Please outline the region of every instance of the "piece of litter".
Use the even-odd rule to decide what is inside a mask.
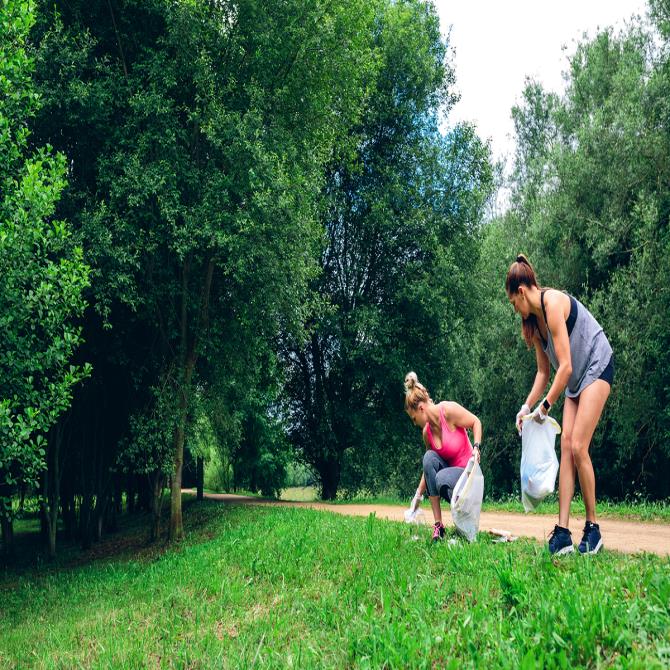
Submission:
[[[423,525],[425,522],[425,517],[424,513],[422,509],[418,508],[419,509],[413,510],[409,509],[404,511],[404,518],[406,523],[412,524]]]
[[[487,532],[497,538],[492,541],[495,543],[509,542],[516,541],[519,537],[512,535],[511,531],[505,530],[495,529],[491,529]]]

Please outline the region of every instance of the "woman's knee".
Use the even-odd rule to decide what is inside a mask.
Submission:
[[[588,449],[589,445],[583,441],[572,439],[571,442],[571,451],[575,464],[578,465],[582,462],[590,458],[588,453]]]
[[[432,450],[427,450],[424,455],[423,460],[423,468],[424,472],[432,471],[436,471],[440,463],[438,455]]]
[[[464,470],[464,468],[458,467],[449,467],[438,472],[435,478],[436,487],[438,492],[441,497],[449,501],[450,501],[454,489],[458,481]]]
[[[561,454],[572,455],[573,450],[572,448],[573,442],[571,433],[564,432],[561,436]]]

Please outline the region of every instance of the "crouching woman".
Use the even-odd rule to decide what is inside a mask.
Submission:
[[[426,450],[423,460],[423,474],[410,508],[415,510],[427,490],[434,517],[433,541],[438,541],[444,538],[445,531],[442,519],[440,498],[450,502],[456,484],[473,452],[473,448],[466,430],[472,430],[475,448],[479,450],[482,436],[482,426],[480,420],[473,414],[456,402],[450,401],[433,402],[425,386],[420,383],[415,372],[409,372],[405,379],[405,409],[413,423],[421,429]]]

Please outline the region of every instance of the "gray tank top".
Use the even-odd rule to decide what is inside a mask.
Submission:
[[[568,381],[566,392],[566,397],[575,398],[589,385],[598,379],[609,363],[613,352],[609,342],[602,328],[586,307],[570,295],[571,305],[570,324],[569,339],[572,369],[572,373]],[[547,326],[547,341],[542,346],[555,370],[559,365],[550,329]],[[546,314],[544,306],[544,289],[541,294],[541,304],[546,324]],[[541,333],[539,338],[543,340]]]

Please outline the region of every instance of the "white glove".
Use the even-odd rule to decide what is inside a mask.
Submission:
[[[527,415],[531,413],[530,407],[525,402],[521,407],[519,411],[516,416],[516,425],[519,436],[521,435],[522,429],[522,418]]]
[[[537,423],[543,424],[546,419],[548,415],[548,410],[544,406],[544,399],[536,408],[531,415],[533,420]]]
[[[410,505],[410,509],[412,513],[415,513],[423,499],[423,495],[417,490],[413,499]]]

